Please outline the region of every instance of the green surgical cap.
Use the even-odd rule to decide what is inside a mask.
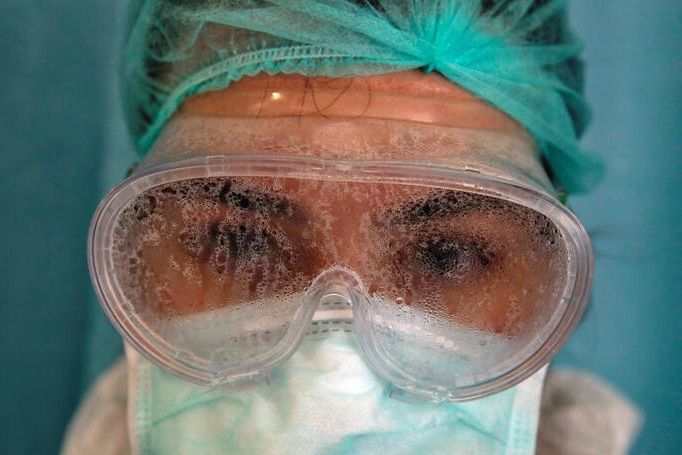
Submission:
[[[141,153],[148,151],[167,121],[187,96],[223,88],[247,75],[284,73],[317,76],[341,77],[380,74],[419,68],[427,72],[435,71],[510,115],[524,125],[538,142],[556,185],[568,193],[588,191],[597,184],[603,172],[602,160],[581,150],[577,142],[589,119],[589,108],[583,95],[582,63],[579,57],[582,47],[567,25],[566,1],[558,0],[133,0],[130,31],[125,53],[124,76],[126,114]]]

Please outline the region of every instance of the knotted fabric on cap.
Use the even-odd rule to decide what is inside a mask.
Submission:
[[[168,119],[188,96],[224,88],[243,77],[260,73],[339,77],[374,75],[419,68],[427,72],[435,71],[507,113],[525,126],[537,141],[550,167],[556,185],[569,193],[588,191],[597,184],[604,169],[599,157],[582,152],[577,141],[589,119],[589,109],[582,93],[582,64],[579,58],[582,47],[568,28],[565,0],[183,0],[133,0],[131,28],[125,54],[124,77],[127,116],[141,153],[148,151]]]

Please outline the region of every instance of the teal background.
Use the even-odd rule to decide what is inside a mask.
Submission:
[[[87,273],[85,244],[90,216],[105,190],[121,178],[134,157],[119,113],[116,75],[123,2],[69,0],[57,2],[0,0],[0,291],[0,454],[57,454],[66,423],[92,379],[120,353],[120,342],[97,306]],[[633,0],[575,0],[573,10],[574,26],[587,42],[588,92],[596,112],[583,144],[606,158],[609,170],[603,185],[593,194],[573,198],[571,203],[593,236],[597,268],[592,306],[583,323],[556,362],[588,369],[604,377],[637,402],[647,417],[633,454],[677,454],[682,446],[682,283],[682,215],[679,198],[682,193],[682,132],[682,2],[671,0],[644,2]]]
[[[594,103],[594,120],[583,142],[586,147],[603,155],[608,161],[608,175],[596,193],[573,199],[573,205],[592,236],[595,248],[596,270],[591,310],[574,337],[564,349],[558,360],[586,368],[605,377],[634,399],[646,414],[645,427],[634,454],[682,454],[682,259],[682,29],[682,3],[677,0],[637,1],[574,1],[574,23],[585,40],[588,66],[588,96]]]

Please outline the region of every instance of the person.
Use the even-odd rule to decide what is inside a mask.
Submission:
[[[577,378],[545,383],[546,366],[577,325],[587,303],[592,277],[592,253],[587,232],[565,204],[567,194],[591,190],[602,172],[600,159],[581,150],[577,139],[587,124],[588,109],[582,94],[580,47],[568,28],[564,3],[551,1],[391,0],[213,1],[148,0],[133,2],[124,69],[126,113],[143,158],[130,177],[107,194],[93,219],[89,244],[90,273],[103,308],[126,342],[126,358],[103,377],[81,407],[65,440],[64,453],[419,453],[559,453],[566,441],[537,434],[542,399],[565,397]],[[582,380],[592,402],[628,418],[609,438],[603,425],[583,453],[623,453],[637,424],[637,413],[600,383]],[[563,426],[547,427],[555,435]]]

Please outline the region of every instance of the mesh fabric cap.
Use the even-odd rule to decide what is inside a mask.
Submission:
[[[603,171],[601,159],[580,150],[577,139],[589,121],[589,109],[582,94],[582,64],[578,57],[582,48],[568,28],[564,1],[558,0],[313,0],[133,0],[131,29],[125,55],[124,73],[126,113],[141,152],[147,152],[166,122],[185,98],[195,94],[221,89],[246,75],[283,73],[337,77],[380,74],[417,68],[437,72],[512,116],[533,134],[553,172],[555,183],[569,193],[588,191],[597,184]]]

